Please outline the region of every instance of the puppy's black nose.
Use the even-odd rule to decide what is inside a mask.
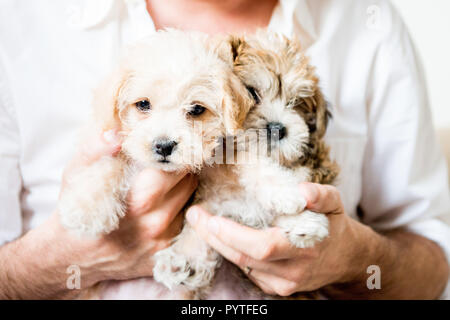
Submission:
[[[160,139],[156,141],[155,141],[153,145],[153,148],[154,152],[164,157],[171,155],[174,149],[177,144],[177,142],[171,140],[165,139]]]
[[[268,133],[268,139],[272,140],[276,139],[281,140],[285,137],[287,133],[287,129],[286,128],[282,123],[276,122],[271,122],[267,124],[267,131],[268,129],[267,135]]]

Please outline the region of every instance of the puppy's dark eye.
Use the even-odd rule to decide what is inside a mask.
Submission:
[[[135,103],[136,107],[141,111],[147,111],[151,109],[151,105],[149,100],[142,100]]]
[[[256,104],[259,104],[261,101],[261,99],[258,92],[254,87],[248,86],[246,88],[254,100]]]
[[[190,110],[189,109],[188,115],[193,116],[198,116],[202,114],[206,111],[206,108],[199,104],[194,104]]]

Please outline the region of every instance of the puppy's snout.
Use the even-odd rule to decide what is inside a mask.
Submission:
[[[159,139],[153,143],[153,149],[155,153],[164,157],[171,155],[177,144],[177,142],[172,140],[166,139]]]
[[[271,122],[267,124],[267,129],[268,139],[273,140],[282,140],[287,134],[287,130],[285,126],[281,123],[277,122]]]

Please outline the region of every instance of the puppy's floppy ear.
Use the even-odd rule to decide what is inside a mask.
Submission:
[[[238,58],[242,53],[246,45],[246,43],[243,37],[239,36],[231,35],[226,36],[217,36],[212,38],[211,43],[213,47],[219,58],[225,62],[231,67],[233,67]]]
[[[128,78],[128,73],[121,69],[117,69],[111,74],[103,80],[94,92],[93,101],[94,118],[95,122],[101,126],[101,129],[105,131],[113,129],[120,129],[121,125],[119,117],[119,105],[121,92]]]
[[[235,36],[230,36],[228,40],[230,44],[231,48],[232,55],[233,61],[235,64],[237,62],[244,52],[246,47],[248,47],[247,43],[243,37]]]
[[[222,103],[222,110],[223,118],[226,134],[231,135],[235,135],[238,130],[243,128],[243,124],[250,110],[254,103],[250,98],[246,88],[243,84],[235,75],[231,75],[224,89],[225,93]]]
[[[244,53],[246,43],[243,37],[233,36],[228,36],[216,47],[218,56],[229,65],[230,69],[227,78],[227,83],[224,89],[225,94],[222,104],[222,109],[225,128],[227,134],[234,135],[238,129],[242,129],[242,127],[247,115],[254,103],[250,98],[247,90],[242,82],[234,72],[240,56]]]
[[[314,98],[316,105],[316,131],[319,138],[323,138],[325,134],[327,129],[329,120],[331,117],[331,113],[328,107],[328,104],[323,95],[321,91],[317,88],[316,91]]]
[[[331,114],[328,109],[328,105],[321,91],[318,86],[319,80],[315,75],[315,68],[309,64],[309,60],[305,55],[300,42],[295,39],[285,39],[286,43],[286,55],[290,61],[292,61],[295,66],[292,71],[291,75],[292,75],[291,81],[293,82],[297,80],[296,91],[300,94],[299,105],[307,125],[308,125],[310,133],[321,139],[325,134]]]
[[[310,134],[315,136],[321,138],[325,135],[328,124],[329,119],[331,118],[331,114],[328,108],[328,104],[325,100],[320,90],[317,87],[313,96],[300,99],[300,103],[297,105],[299,109],[302,114],[305,121],[308,126]]]

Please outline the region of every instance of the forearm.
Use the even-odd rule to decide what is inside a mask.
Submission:
[[[441,248],[434,242],[420,236],[402,230],[398,230],[382,235],[365,226],[357,226],[356,230],[358,242],[362,244],[355,253],[352,269],[347,279],[341,283],[330,286],[325,289],[326,294],[333,298],[346,299],[438,299],[445,287],[448,279],[449,267],[445,256]],[[371,276],[367,272],[367,267],[372,265],[379,266],[381,273],[381,289],[368,290],[367,279]]]
[[[70,275],[65,272],[70,264],[70,255],[67,251],[69,245],[67,240],[60,236],[54,236],[54,230],[43,228],[44,233],[39,230],[33,230],[25,235],[21,238],[15,241],[0,247],[0,299],[51,299],[72,298],[78,294],[80,290],[69,290],[66,284],[67,280]]]

